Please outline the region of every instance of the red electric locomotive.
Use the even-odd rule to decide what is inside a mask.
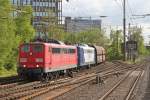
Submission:
[[[27,77],[31,79],[32,78],[38,77],[46,79],[52,78],[58,76],[59,74],[67,72],[70,76],[71,74],[71,70],[77,67],[77,50],[75,46],[64,45],[60,44],[48,43],[36,42],[32,42],[34,43],[29,43],[20,45],[19,50],[19,64],[18,73],[20,76]]]

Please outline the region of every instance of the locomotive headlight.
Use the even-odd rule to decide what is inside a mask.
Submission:
[[[36,58],[36,62],[43,62],[43,58]]]
[[[37,69],[39,66],[40,65],[36,65]]]
[[[26,66],[27,65],[23,65],[24,69]]]
[[[27,58],[20,58],[20,62],[27,62]]]

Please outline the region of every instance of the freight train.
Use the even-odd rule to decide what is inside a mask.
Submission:
[[[30,79],[35,78],[47,80],[55,78],[63,74],[67,74],[67,75],[72,77],[72,72],[75,70],[79,70],[82,68],[88,68],[101,63],[105,62],[105,49],[102,47],[94,45],[89,46],[89,45],[82,44],[74,45],[68,45],[60,43],[46,42],[33,42],[29,43],[24,43],[19,46],[19,58],[18,75],[24,78],[26,78]]]

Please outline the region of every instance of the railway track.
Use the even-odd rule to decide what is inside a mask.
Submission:
[[[30,86],[28,82],[28,86],[26,83],[27,86],[23,85],[23,87],[18,87],[14,89],[15,88],[11,89],[5,90],[5,92],[3,91],[0,96],[0,99],[4,100],[7,99],[7,100],[10,99],[20,99],[18,98],[24,99],[31,98],[35,96],[37,96],[41,94],[46,93],[48,91],[56,89],[62,87],[73,84],[76,84],[81,81],[86,81],[87,78],[91,76],[90,75],[88,76],[87,76],[81,79],[81,77],[79,77],[72,79],[61,80],[54,83],[50,82],[46,83],[36,83],[38,82],[32,83],[31,82]]]
[[[84,78],[79,81],[78,81],[74,83],[65,85],[59,88],[52,91],[46,91],[44,94],[43,92],[44,96],[39,96],[38,98],[36,95],[34,99],[33,97],[33,100],[45,98],[43,99],[48,100],[54,99],[58,97],[63,95],[64,94],[65,94],[70,91],[80,87],[93,81],[95,81],[96,77],[98,73],[95,74],[95,73],[89,77],[85,77],[87,78],[85,80]],[[110,72],[107,71],[103,73],[101,73],[101,77],[105,77],[105,78],[109,76],[115,75],[116,71],[116,70],[112,70],[114,71],[108,71]],[[123,72],[123,70],[124,69],[120,70],[120,72]],[[48,96],[45,96],[45,94],[46,92],[47,94],[46,95]],[[119,71],[118,69],[117,72],[119,72]],[[126,70],[127,69],[124,70],[125,72]],[[48,97],[46,98],[43,97]]]
[[[23,81],[23,79],[21,79],[17,76],[11,76],[13,77],[8,77],[0,78],[0,85],[4,85],[14,83]]]
[[[53,85],[62,83],[66,82],[71,78],[67,77],[69,78],[63,77],[62,79],[58,79],[53,81],[50,81],[46,83],[38,82],[40,81],[35,82],[31,82],[25,81],[18,79],[18,78],[16,75],[15,77],[5,78],[3,78],[5,79],[0,82],[4,84],[1,84],[0,87],[1,90],[0,91],[1,92],[0,97],[0,99],[7,99],[11,98],[10,99],[14,97],[15,98],[19,96],[14,96],[10,97],[9,95],[13,95],[18,93],[32,90],[44,87]],[[93,72],[98,68],[94,67],[93,70],[89,69],[91,70],[86,70],[82,71],[79,75],[79,72],[76,76],[75,74],[75,77],[79,77],[85,74],[87,74]],[[103,66],[100,68],[107,70],[108,68],[109,67]],[[10,82],[9,80],[10,78]]]
[[[80,87],[78,87],[74,89],[72,89],[71,91],[61,94],[63,95],[58,96],[57,95],[55,99],[54,97],[54,100],[84,100],[82,99],[87,100],[98,100],[100,96],[101,98],[105,92],[106,92],[115,84],[121,79],[125,76],[125,73],[136,68],[137,67],[133,66],[131,69],[131,66],[120,66],[120,70],[121,68],[120,72],[118,68],[118,70],[113,70],[115,71],[111,73],[110,71],[110,73],[100,74],[102,79],[104,82],[105,83],[96,84],[92,84],[96,82],[88,83]],[[49,96],[52,93],[53,92],[50,92],[49,95],[47,94],[48,98]],[[115,76],[117,72],[118,73],[120,74],[117,76]],[[137,68],[140,67],[141,70],[141,67],[139,66],[142,66],[138,64],[138,67]],[[121,100],[119,99],[110,99],[113,100]],[[58,91],[55,93],[53,94],[56,94],[58,93]],[[47,95],[43,95],[44,98]],[[47,99],[50,100],[53,98],[49,98],[51,99]],[[123,71],[123,67],[125,68]],[[39,99],[37,98],[33,100]]]
[[[21,79],[17,76],[11,76],[13,77],[1,78],[0,79],[0,89],[4,89],[16,87],[18,85],[22,85],[28,83],[29,81]],[[91,69],[89,70],[84,70],[80,72],[82,73],[87,73],[85,74],[89,73],[94,72],[98,69],[96,67],[93,67],[91,71]],[[105,70],[107,70],[116,65],[110,66],[110,65],[106,67],[105,65],[102,65],[99,69],[103,69],[99,71],[101,71],[101,72]],[[78,74],[73,74],[76,76],[80,76],[79,72],[80,73],[79,71]],[[60,77],[63,78],[65,77]]]
[[[103,65],[103,67],[97,67],[99,68],[94,67],[93,70],[89,70],[83,71],[84,73],[79,74],[75,75],[75,78],[67,78],[59,79],[54,81],[46,82],[48,83],[43,83],[38,81],[36,82],[32,82],[23,84],[15,85],[15,87],[5,88],[2,89],[4,90],[0,90],[1,94],[0,95],[0,100],[20,99],[29,99],[40,96],[41,95],[50,92],[55,92],[54,90],[58,91],[57,90],[63,87],[67,89],[63,89],[65,90],[69,89],[71,90],[78,87],[88,83],[89,82],[93,80],[94,80],[98,73],[103,73],[104,76],[110,75],[114,74],[120,70],[120,73],[122,69],[122,72],[129,69],[130,68],[129,66],[125,66],[120,68],[120,65],[110,64],[111,65],[106,67],[107,63],[106,65]],[[102,70],[97,71],[98,68]],[[63,92],[61,92],[61,94],[65,93],[65,91]],[[11,86],[13,86],[12,83]],[[82,77],[83,76],[85,77]]]
[[[11,76],[13,77],[0,78],[0,90],[2,90],[15,87],[22,84],[28,83],[30,81],[24,80],[22,79],[17,76]]]
[[[26,80],[22,81],[24,80],[12,83],[1,85],[0,84],[0,89],[4,89],[2,90],[15,87],[19,85],[29,83],[29,81],[24,81]]]
[[[101,100],[130,100],[130,99],[132,96],[132,94],[134,90],[135,89],[138,82],[141,77],[144,73],[144,71],[142,69],[138,68],[136,68],[136,69],[129,72],[125,75],[125,77],[118,82],[109,90],[102,96],[98,99]]]

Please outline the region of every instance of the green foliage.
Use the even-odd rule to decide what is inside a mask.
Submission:
[[[58,40],[64,41],[66,35],[66,31],[65,33],[63,29],[61,26],[55,25],[50,25],[49,27],[49,31],[48,29],[49,35],[48,33],[49,38],[52,38]]]
[[[133,27],[131,31],[132,31],[132,37],[131,35],[132,40],[133,40],[137,41],[138,45],[138,51],[139,55],[147,55],[148,53],[148,52],[144,45],[144,40],[142,34],[142,28],[134,27]]]
[[[6,77],[13,76],[17,75],[16,70],[10,70],[2,69],[4,70],[0,70],[0,77]]]
[[[122,55],[123,55],[121,51],[121,44],[123,40],[123,36],[121,35],[121,31],[112,31],[110,35],[110,39],[111,45],[108,47],[107,52],[108,58],[111,60],[122,59]],[[131,40],[137,41],[138,45],[138,51],[139,55],[148,55],[149,53],[147,49],[145,48],[144,44],[144,40],[142,34],[142,29],[137,27],[133,27],[131,30],[132,33]]]
[[[110,40],[111,44],[112,45],[108,46],[107,53],[109,61],[110,60],[117,60],[122,58],[121,47],[121,45],[123,38],[122,34],[121,36],[121,31],[113,31],[112,29],[110,36]]]
[[[150,55],[150,50],[146,48],[145,50],[145,54],[143,55],[148,56]]]
[[[106,34],[104,32],[98,29],[93,29],[83,32],[77,33],[77,40],[81,43],[86,43],[90,44],[88,43],[95,44],[103,46],[106,45],[108,39],[107,38],[104,34]]]
[[[77,34],[67,33],[66,32],[66,36],[64,40],[66,43],[74,44],[79,43],[78,39],[77,38]]]
[[[49,22],[48,28],[49,27],[47,31],[48,31],[48,36],[51,38],[63,41],[67,43],[73,44],[78,43],[83,43],[90,44],[88,43],[93,44],[100,45],[102,46],[107,45],[108,41],[107,37],[105,36],[105,32],[102,30],[96,28],[94,29],[87,30],[82,32],[76,33],[68,33],[64,31],[63,26],[59,26],[57,23],[56,25],[57,21],[56,17],[52,16],[53,15],[52,13],[54,12],[50,11],[49,12],[50,16],[49,17],[50,21]]]
[[[15,43],[15,24],[13,20],[13,19],[10,14],[11,6],[9,2],[9,0],[0,0],[0,13],[1,11],[0,16],[0,56],[1,54],[0,59],[0,70],[1,70],[5,69],[3,67],[8,58],[7,58],[11,52],[13,47],[15,46],[14,41]]]
[[[65,30],[61,29],[60,29],[56,27],[54,29],[53,27],[49,34],[49,37],[52,38],[57,39],[63,41],[65,41],[67,43],[74,44],[78,43],[93,44],[104,46],[105,45],[108,43],[108,39],[107,38],[101,30],[97,29],[93,29],[78,33],[69,33],[63,31]]]
[[[16,17],[14,18],[12,15],[12,11],[13,11],[12,7],[10,3],[10,0],[0,0],[0,35],[0,70],[0,75],[3,74],[5,74],[11,72],[11,73],[16,72],[17,61],[18,51],[18,47],[20,43],[21,42],[25,41],[26,42],[33,38],[34,32],[34,30],[31,24],[31,17],[32,11],[31,7],[24,7],[20,9],[28,13],[18,12]]]
[[[34,33],[35,33],[33,26],[31,24],[32,13],[32,9],[31,6],[24,6],[21,8],[21,12],[22,10],[23,12],[17,14],[16,19],[15,17],[16,27],[16,33],[20,40],[19,43],[20,41],[23,42],[27,42],[34,37]]]

